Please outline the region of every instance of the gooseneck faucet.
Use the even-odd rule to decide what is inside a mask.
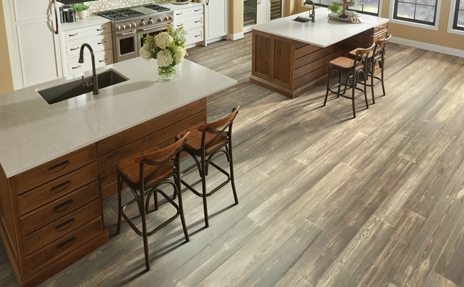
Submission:
[[[86,46],[89,50],[91,55],[92,66],[93,76],[91,81],[86,81],[84,80],[84,76],[82,76],[82,83],[83,87],[89,87],[93,85],[94,89],[93,91],[93,95],[95,95],[99,94],[98,79],[98,77],[96,73],[95,60],[95,59],[92,47],[89,44],[85,43],[81,45],[80,49],[80,53],[78,62],[82,64],[83,62],[84,64],[84,49]]]
[[[309,13],[309,18],[311,18],[311,22],[315,22],[315,7],[314,2],[310,0],[306,0],[303,5],[310,4],[312,5],[312,9]]]

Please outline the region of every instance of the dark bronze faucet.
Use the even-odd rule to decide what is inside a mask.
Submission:
[[[309,13],[309,18],[311,18],[311,22],[315,22],[315,7],[314,2],[310,0],[306,0],[303,5],[310,4],[312,5],[312,9]]]
[[[84,64],[84,49],[86,46],[89,50],[91,55],[92,65],[93,76],[91,81],[86,81],[84,80],[84,76],[82,76],[82,83],[83,87],[89,87],[93,85],[94,89],[93,91],[93,95],[95,95],[99,94],[98,81],[98,77],[96,73],[95,60],[95,59],[92,47],[89,44],[86,43],[82,44],[82,45],[80,49],[80,54],[78,62],[82,64],[83,62]]]

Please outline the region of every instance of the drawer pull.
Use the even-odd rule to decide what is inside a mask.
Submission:
[[[77,36],[79,34],[77,33],[73,34],[69,34],[68,36],[70,37]]]
[[[383,28],[383,26],[379,26],[378,28],[379,30]]]
[[[202,9],[198,9],[194,10],[194,12],[202,11],[200,10]]]
[[[63,251],[68,248],[72,246],[77,239],[78,238],[74,237],[61,244],[57,246],[57,250],[59,251]]]
[[[49,173],[55,173],[59,172],[63,170],[69,165],[69,161],[67,160],[63,162],[49,168]],[[81,66],[79,64],[79,66],[77,68]],[[74,70],[74,67],[73,68]]]
[[[71,68],[73,69],[77,69],[81,67],[81,65],[74,67]]]
[[[108,60],[106,59],[102,60],[99,60],[100,64],[102,62],[106,62]]]
[[[73,225],[75,221],[75,219],[73,218],[70,220],[69,220],[66,222],[56,227],[55,230],[57,232],[61,232],[67,229]]]
[[[68,201],[53,208],[53,212],[58,213],[60,213],[66,210],[70,207],[72,206],[73,202],[73,200],[68,200]]]
[[[177,15],[182,15],[182,12],[178,13],[175,14]]]
[[[71,185],[71,181],[69,180],[56,186],[51,188],[51,193],[55,193],[53,194],[59,193],[65,190]]]
[[[194,21],[194,23],[198,23],[202,21],[200,20],[196,20],[198,21]]]
[[[104,28],[100,28],[102,29],[98,29],[95,31],[102,31],[106,29]]]
[[[80,48],[78,47],[76,48],[71,48],[70,51],[78,50]]]
[[[202,35],[198,34],[200,35],[196,35],[193,37],[200,37]]]
[[[178,24],[177,27],[181,27],[182,25],[183,24]]]
[[[105,41],[103,41],[96,44],[101,45],[107,42]]]

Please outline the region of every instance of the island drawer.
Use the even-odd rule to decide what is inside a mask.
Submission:
[[[58,240],[50,244],[36,252],[26,257],[26,259],[30,272],[33,272],[48,263],[57,260],[62,257],[73,252],[75,250],[82,246],[98,235],[101,230],[102,222],[101,216],[100,218],[95,219]]]
[[[115,168],[118,162],[135,154],[149,148],[157,145],[171,138],[174,138],[178,133],[183,131],[196,124],[203,122],[206,117],[206,112],[203,111],[169,126],[134,142],[120,148],[99,158],[100,172],[110,168]]]
[[[16,177],[18,185],[18,195],[47,182],[57,178],[90,163],[96,161],[97,157],[95,145],[91,145],[69,154],[48,162],[21,174]]]
[[[96,25],[89,27],[76,29],[74,30],[70,30],[62,33],[63,37],[62,39],[66,42],[68,41],[72,41],[77,39],[84,38],[89,36],[93,36],[101,34],[111,33],[111,22],[100,25]]]
[[[177,20],[196,15],[200,15],[203,14],[203,6],[198,5],[197,7],[184,9],[178,10],[174,12],[175,20],[177,23]]]
[[[98,198],[90,203],[67,215],[59,219],[28,235],[24,239],[25,250],[28,255],[36,251],[54,241],[62,237],[97,217],[101,215],[101,201]]]
[[[387,32],[388,31],[384,30],[378,33],[373,36],[373,43],[374,43],[379,40],[384,39],[387,37]]]
[[[387,23],[385,24],[384,24],[374,27],[374,34],[378,33],[380,31],[389,29],[388,28],[388,23]]]
[[[21,217],[21,224],[23,231],[24,236],[67,214],[100,197],[100,189],[97,181],[92,183],[75,191],[52,202],[26,215]]]
[[[98,171],[97,164],[96,162],[79,169],[66,175],[34,189],[18,197],[18,207],[20,215],[23,215],[46,204],[71,192],[89,183],[98,179]]]
[[[142,138],[166,127],[181,120],[186,118],[191,115],[196,114],[202,111],[206,110],[206,97],[191,103],[180,108],[145,122],[134,127],[97,142],[97,147],[99,156],[109,153],[130,143]],[[118,162],[108,166],[109,167],[114,165]]]

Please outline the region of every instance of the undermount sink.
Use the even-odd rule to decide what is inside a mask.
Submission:
[[[296,18],[292,20],[294,21],[303,23],[310,22],[311,20],[311,18],[307,17],[303,17],[299,16]]]
[[[93,87],[83,87],[81,79],[65,83],[60,85],[45,89],[37,91],[49,104],[53,104],[59,102],[79,96],[85,94],[93,92]],[[123,82],[129,79],[113,70],[109,70],[98,75],[98,83],[99,89],[101,89]],[[83,79],[86,81],[91,80],[92,78],[91,76]]]

